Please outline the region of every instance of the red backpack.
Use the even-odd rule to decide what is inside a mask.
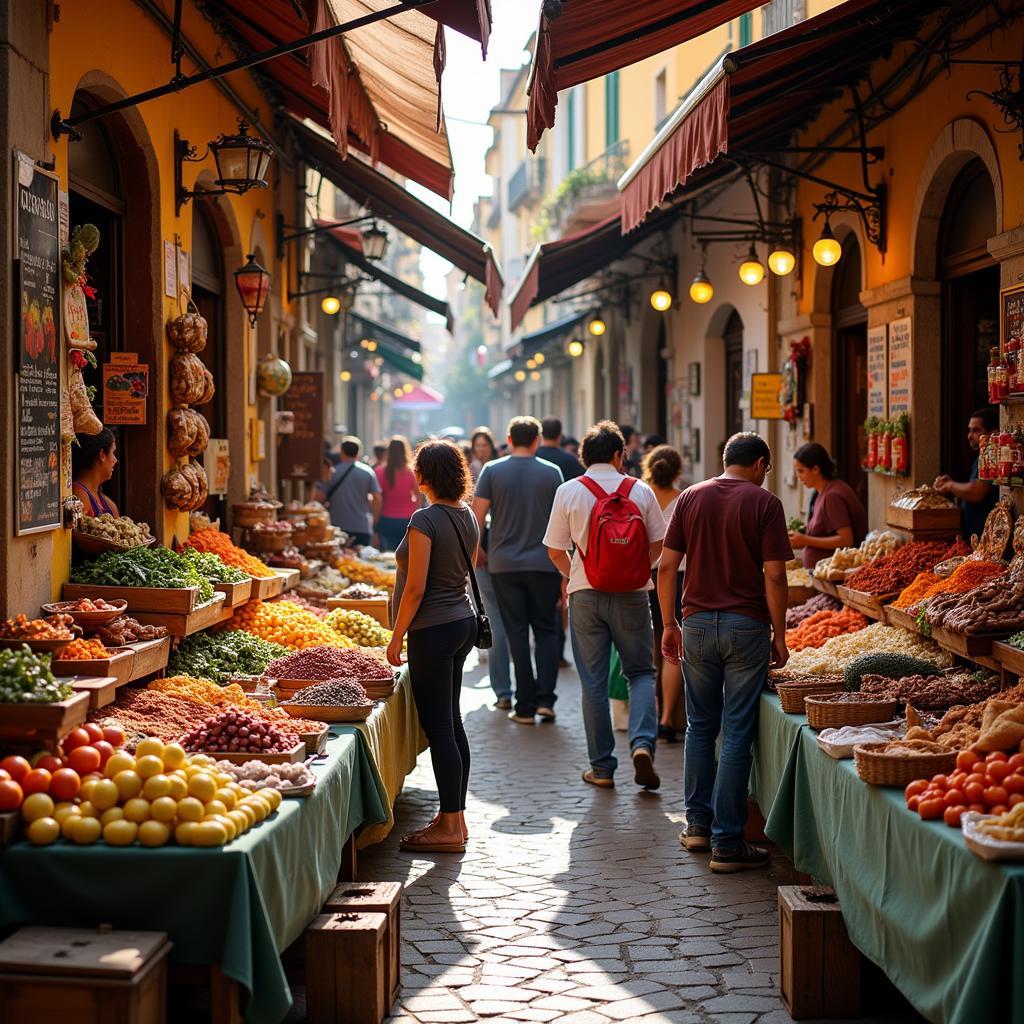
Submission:
[[[637,480],[626,477],[615,492],[608,493],[592,479],[582,475],[579,480],[597,499],[591,514],[587,552],[580,551],[587,579],[594,590],[613,593],[635,591],[647,586],[650,580],[651,568],[648,535],[641,510],[629,496]]]

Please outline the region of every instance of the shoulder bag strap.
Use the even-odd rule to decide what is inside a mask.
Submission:
[[[485,609],[480,594],[473,564],[459,529],[448,506],[440,505],[438,507],[445,509],[454,531],[463,555],[468,571],[477,608],[480,615],[485,614]]]
[[[626,477],[617,489],[616,493],[623,498],[629,498],[631,492],[634,486],[638,481],[634,478],[630,477]]]
[[[330,488],[326,492],[325,496],[328,502],[347,477],[353,470],[356,464],[353,461],[348,468]]]

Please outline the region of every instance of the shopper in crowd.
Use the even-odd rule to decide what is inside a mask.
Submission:
[[[625,444],[622,467],[623,472],[627,475],[639,478],[641,474],[641,463],[643,453],[640,446],[640,435],[632,425],[624,425],[620,427]]]
[[[579,459],[564,451],[561,446],[562,436],[562,423],[558,418],[548,417],[543,420],[541,427],[541,441],[537,451],[538,457],[558,467],[562,474],[563,480],[568,481],[582,475],[584,471]]]
[[[76,434],[77,443],[72,446],[72,490],[75,497],[79,498],[87,515],[97,516],[107,512],[116,518],[119,514],[116,504],[102,493],[102,487],[111,479],[118,462],[116,437],[109,428],[105,427],[96,434]]]
[[[567,436],[563,438],[561,445],[562,449],[567,452],[575,458],[579,460],[579,440],[572,436]]]
[[[557,608],[561,591],[560,578],[546,555],[543,538],[555,494],[563,479],[559,469],[536,456],[540,438],[540,424],[534,417],[515,417],[508,426],[509,456],[486,463],[478,479],[473,505],[481,531],[489,513],[490,525],[486,558],[515,670],[515,707],[508,717],[518,723],[553,722],[559,661]],[[531,630],[536,650],[536,666],[530,646]]]
[[[802,485],[814,492],[816,496],[804,530],[791,532],[789,536],[791,546],[796,550],[803,549],[802,560],[805,568],[812,569],[820,560],[831,555],[837,548],[858,546],[867,534],[868,522],[867,512],[854,490],[844,481],[836,478],[836,467],[826,448],[819,443],[811,442],[800,446],[794,454],[794,470]]]
[[[342,438],[340,459],[329,481],[325,483],[318,483],[316,490],[319,498],[329,507],[331,523],[347,533],[356,546],[366,546],[371,543],[373,523],[380,515],[381,503],[381,488],[374,471],[358,459],[363,446],[359,438],[352,436]]]
[[[664,626],[662,648],[665,659],[683,666],[687,719],[684,754],[686,824],[679,841],[690,851],[712,850],[711,870],[724,873],[768,865],[769,852],[744,842],[749,775],[761,693],[769,667],[783,667],[788,659],[785,636],[787,596],[786,562],[792,555],[781,501],[762,486],[772,467],[770,446],[756,433],[735,433],[725,445],[723,475],[689,487],[679,499],[669,525],[658,576],[658,590]],[[684,556],[687,560],[683,591],[682,628],[674,612],[678,570]],[[723,738],[716,766],[715,748],[720,732]]]
[[[651,433],[645,436],[643,443],[643,451],[645,456],[654,449],[658,447],[666,444],[666,440],[659,435]]]
[[[394,551],[402,541],[412,515],[422,502],[416,478],[410,466],[412,455],[407,438],[401,435],[394,435],[390,440],[384,465],[378,465],[374,471],[381,489],[382,501],[376,524],[381,550]]]
[[[477,638],[477,622],[468,585],[479,537],[476,520],[466,501],[473,488],[468,465],[459,447],[448,440],[430,440],[417,447],[414,465],[417,482],[430,505],[413,512],[407,533],[397,550],[397,576],[393,602],[395,627],[386,654],[390,665],[401,666],[403,640],[407,639],[409,675],[419,719],[428,740],[439,799],[440,813],[424,828],[401,839],[401,848],[413,852],[463,852],[468,835],[464,818],[470,767],[470,748],[461,717],[460,700],[464,663]]]
[[[683,688],[681,667],[663,658],[661,648],[663,625],[657,591],[652,589],[649,593],[654,632],[654,644],[653,653],[656,670],[657,688],[660,692],[658,738],[670,742],[677,742],[680,738],[673,724],[673,720]],[[676,483],[682,471],[682,460],[679,452],[672,446],[662,444],[651,449],[644,458],[642,466],[643,480],[653,489],[667,527],[681,493]],[[681,613],[682,586],[684,565],[681,561],[676,577],[677,584],[674,612],[677,619]],[[652,571],[652,583],[657,583],[657,568]]]
[[[629,681],[629,743],[636,784],[656,790],[661,783],[654,767],[657,726],[652,620],[647,592],[651,586],[648,574],[661,553],[665,522],[655,494],[646,483],[626,479],[623,473],[625,442],[619,427],[608,420],[591,427],[582,441],[581,455],[586,474],[559,487],[544,539],[551,561],[568,581],[572,649],[581,684],[583,714],[590,766],[583,774],[584,782],[604,788],[613,787],[617,763],[610,711],[608,687],[612,644],[618,650],[623,672]],[[639,568],[639,576],[647,582],[633,590],[595,590],[584,562],[583,552],[593,560],[598,552],[590,549],[592,515],[600,497],[622,492],[633,507],[624,510],[642,518],[643,529],[632,532],[629,545],[620,546],[622,567]]]
[[[472,456],[470,463],[470,468],[474,484],[478,479],[485,464],[498,458],[498,451],[493,434],[489,428],[480,425],[473,433],[470,441]]]
[[[988,406],[974,410],[968,421],[967,441],[974,458],[971,468],[969,478],[966,482],[956,482],[947,474],[939,475],[934,482],[935,489],[959,501],[961,509],[961,534],[968,543],[973,535],[981,535],[988,515],[998,500],[1000,489],[988,480],[979,479],[980,445],[981,436],[993,433],[999,429],[999,411],[994,407]]]
[[[386,464],[388,449],[388,445],[382,441],[378,441],[373,446],[373,470]]]

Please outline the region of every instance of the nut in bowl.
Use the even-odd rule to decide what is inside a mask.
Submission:
[[[97,599],[81,598],[73,601],[64,601],[43,605],[41,609],[49,615],[60,614],[70,616],[75,624],[85,629],[92,629],[110,622],[122,614],[127,608],[127,600],[107,601],[101,598]]]

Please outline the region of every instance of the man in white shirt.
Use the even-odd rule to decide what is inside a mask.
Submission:
[[[588,551],[590,520],[597,499],[579,479],[564,483],[556,493],[544,541],[552,562],[568,580],[571,640],[582,689],[583,713],[591,767],[582,774],[584,782],[606,788],[614,787],[615,758],[608,689],[612,644],[618,650],[623,671],[630,683],[629,741],[636,783],[653,790],[661,784],[653,764],[657,731],[653,631],[647,586],[631,592],[606,592],[592,589],[579,550]],[[616,424],[603,420],[588,431],[581,444],[581,458],[586,470],[584,474],[610,494],[623,483],[624,438]],[[650,487],[638,480],[629,496],[641,511],[647,533],[651,566],[657,564],[666,526],[657,499]]]

